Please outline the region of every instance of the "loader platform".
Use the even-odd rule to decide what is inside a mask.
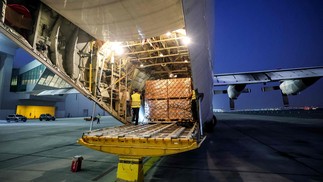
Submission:
[[[174,122],[170,123],[153,123],[142,125],[126,125],[95,130],[83,133],[83,137],[78,140],[78,143],[90,148],[107,153],[115,154],[119,156],[119,160],[117,174],[117,179],[123,181],[143,181],[144,176],[143,161],[144,157],[162,156],[179,153],[199,148],[199,147],[206,137],[200,140],[198,124],[196,123],[186,126],[181,123]]]
[[[83,133],[83,136],[77,142],[85,146],[96,150],[121,156],[141,157],[148,156],[163,156],[192,150],[198,148],[202,142],[197,140],[198,130],[197,124],[195,124],[191,127],[185,127],[176,123],[154,123],[156,124],[136,125],[126,125],[115,127],[101,129]]]

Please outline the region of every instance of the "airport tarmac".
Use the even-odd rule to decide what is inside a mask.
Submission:
[[[203,145],[199,149],[184,153],[157,158],[152,158],[157,161],[151,164],[146,163],[146,167],[151,165],[150,169],[145,176],[145,181],[203,182],[216,181],[317,181],[323,181],[323,119],[311,119],[292,117],[285,117],[221,113],[216,113],[219,122],[213,133],[209,133]],[[44,181],[49,182],[68,181],[115,181],[118,160],[117,156],[104,153],[87,148],[76,143],[77,139],[90,127],[90,122],[86,122],[81,118],[60,118],[55,121],[49,121],[29,120],[25,123],[8,123],[4,120],[0,120],[0,182]],[[82,171],[74,173],[70,171],[71,162],[74,155],[81,155],[85,158],[82,163]],[[94,123],[93,129],[122,125],[111,117],[106,116],[101,119],[101,124]]]

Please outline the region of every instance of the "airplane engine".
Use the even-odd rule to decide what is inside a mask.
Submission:
[[[247,84],[239,84],[235,85],[229,85],[227,89],[227,93],[229,98],[232,99],[237,99],[238,97],[242,92],[245,89],[246,85]]]
[[[282,93],[287,95],[296,94],[305,89],[314,83],[319,79],[318,77],[314,77],[312,78],[307,78],[292,80],[286,80],[282,82],[279,86],[280,90],[281,88]]]

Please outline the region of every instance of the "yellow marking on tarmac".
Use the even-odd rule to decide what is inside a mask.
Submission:
[[[144,172],[144,176],[155,164],[155,163],[159,161],[161,157],[150,157],[144,164],[143,170]]]

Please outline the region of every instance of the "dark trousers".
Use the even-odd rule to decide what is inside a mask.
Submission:
[[[135,121],[135,124],[138,125],[139,113],[139,109],[141,108],[132,108],[133,114],[132,121]]]
[[[193,119],[195,121],[199,120],[198,119],[198,111],[197,104],[197,100],[192,100],[191,107]]]

